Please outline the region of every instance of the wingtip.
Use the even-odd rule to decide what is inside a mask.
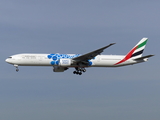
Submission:
[[[109,45],[113,45],[117,43],[112,43]]]

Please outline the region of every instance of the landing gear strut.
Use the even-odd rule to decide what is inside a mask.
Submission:
[[[80,68],[76,67],[75,70],[74,72],[73,70],[73,74],[82,75],[82,72],[86,72],[86,69],[84,68]]]
[[[16,66],[16,72],[18,72],[19,71],[18,66],[19,65],[14,65],[15,68]]]

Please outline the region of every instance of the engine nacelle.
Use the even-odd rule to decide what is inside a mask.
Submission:
[[[66,67],[54,66],[53,71],[54,72],[63,72],[69,68]]]
[[[70,66],[72,62],[71,59],[60,59],[59,62],[59,66],[65,67]]]

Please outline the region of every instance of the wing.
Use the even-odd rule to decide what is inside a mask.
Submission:
[[[109,45],[96,50],[83,55],[82,55],[74,58],[72,59],[78,62],[91,60],[92,59],[96,56],[102,53],[104,49],[105,49],[115,44],[116,43],[113,43],[109,44]]]

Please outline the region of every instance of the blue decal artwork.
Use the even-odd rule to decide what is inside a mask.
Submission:
[[[55,61],[51,61],[51,65],[55,65]]]
[[[88,62],[90,63],[87,65],[91,66],[92,64],[93,63],[89,60]]]
[[[59,61],[56,61],[56,65],[60,64],[59,63]]]
[[[55,61],[58,59],[57,56],[53,56],[52,59]]]
[[[64,58],[64,59],[67,58],[71,59],[77,57],[81,55],[82,54],[67,55],[69,54],[50,54],[49,53],[48,58],[54,60],[49,63],[52,65],[59,65],[59,59]],[[89,64],[87,65],[91,66],[92,64],[93,63],[89,60],[88,59]],[[96,57],[92,58],[95,59],[95,58]]]
[[[64,58],[71,58],[69,59],[74,58],[80,56],[80,54],[71,55],[65,54],[50,54],[49,53],[48,58],[54,60],[50,62],[52,63],[49,64],[54,65],[59,65],[59,59]]]
[[[50,55],[48,55],[48,58],[51,59],[53,57]]]

